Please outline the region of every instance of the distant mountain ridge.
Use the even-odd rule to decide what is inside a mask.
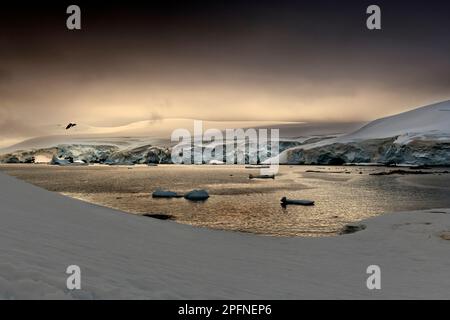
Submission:
[[[387,165],[419,165],[450,166],[450,100],[422,107],[395,115],[375,120],[348,134],[336,135],[322,134],[280,138],[280,156],[264,161],[270,162],[276,159],[282,164],[316,164],[329,165],[377,163]],[[171,148],[174,143],[170,141],[170,133],[174,126],[187,129],[193,132],[193,120],[178,119],[164,124],[164,120],[155,122],[141,122],[116,128],[74,128],[81,131],[85,134],[70,134],[32,139],[11,147],[8,152],[0,149],[0,162],[32,162],[38,157],[48,158],[54,156],[72,161],[82,161],[92,163],[127,164],[158,163],[171,163]],[[224,130],[230,123],[204,122],[204,130],[213,127]],[[268,145],[260,145],[256,153],[267,154]],[[245,122],[237,122],[236,127],[245,128]],[[316,133],[325,132],[323,128],[316,129]],[[210,159],[204,159],[204,163],[208,163]],[[287,126],[292,130],[292,123]],[[267,127],[275,127],[267,123]],[[246,157],[250,156],[248,149]]]
[[[416,109],[376,120],[351,133],[336,138],[324,140],[316,143],[307,144],[285,150],[278,157],[279,163],[300,164],[328,164],[361,163],[401,164],[422,165],[450,165],[450,100],[421,107]]]

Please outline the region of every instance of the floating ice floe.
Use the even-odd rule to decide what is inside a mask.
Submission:
[[[152,197],[155,198],[172,198],[181,197],[183,196],[179,195],[175,192],[162,190],[163,189],[157,189],[152,193]]]
[[[222,161],[218,160],[211,160],[210,159],[209,164],[214,165],[223,165],[226,164]]]

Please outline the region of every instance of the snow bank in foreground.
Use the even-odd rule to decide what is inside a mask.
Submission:
[[[447,298],[450,291],[450,258],[448,254],[450,242],[439,237],[440,233],[450,229],[450,209],[385,215],[364,222],[368,228],[357,233],[333,238],[276,238],[196,228],[180,224],[127,214],[82,202],[49,192],[0,173],[0,299],[70,299],[143,298],[164,299],[168,298],[209,299],[229,298],[238,299],[270,298],[275,299],[326,298]],[[366,287],[366,268],[373,264],[380,265],[382,273],[382,291],[369,291]],[[66,267],[74,264],[81,267],[82,290],[69,292],[66,288]]]

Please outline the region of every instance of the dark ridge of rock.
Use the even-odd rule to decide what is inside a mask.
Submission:
[[[399,169],[395,170],[385,171],[381,172],[371,173],[369,175],[377,176],[394,175],[418,175],[427,174],[431,174],[434,172],[426,172],[419,170],[406,170]]]
[[[257,175],[249,174],[249,179],[275,179],[275,175],[274,174],[268,175]]]
[[[143,216],[152,218],[160,220],[175,220],[175,216],[166,214],[159,214],[144,213]]]
[[[345,171],[329,171],[313,170],[306,170],[305,173],[329,173],[338,174],[345,173],[349,173],[351,172]]]
[[[310,200],[303,200],[291,199],[287,199],[286,197],[282,197],[280,201],[281,201],[281,205],[285,207],[285,206],[290,205],[297,205],[308,206],[312,206],[316,203],[314,201]]]
[[[379,176],[392,175],[417,175],[436,174],[446,174],[450,172],[448,171],[430,171],[412,170],[408,170],[396,169],[398,170],[385,171],[381,172],[371,173],[369,175]]]

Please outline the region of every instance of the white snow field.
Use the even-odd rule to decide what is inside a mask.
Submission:
[[[388,117],[382,118],[371,122],[362,128],[348,135],[340,137],[340,141],[354,141],[366,139],[372,139],[398,136],[403,138],[407,137],[410,139],[402,139],[401,143],[406,143],[415,139],[430,137],[443,138],[450,139],[450,100],[445,101],[422,107],[409,111]]]
[[[0,146],[0,154],[22,150],[26,150],[53,147],[59,145],[72,145],[76,144],[91,145],[109,145],[116,146],[120,148],[134,148],[145,145],[151,144],[168,146],[172,144],[171,139],[171,134],[175,129],[184,128],[193,134],[194,132],[194,119],[162,119],[158,120],[149,120],[134,122],[126,125],[113,127],[102,127],[92,126],[85,124],[79,124],[69,130],[65,130],[62,126],[49,126],[39,129],[49,135],[32,138],[10,146]],[[269,127],[279,127],[301,125],[301,123],[291,122],[259,121],[202,121],[202,127],[204,131],[212,128],[222,130],[229,128],[245,128],[258,126]]]
[[[348,134],[314,143],[304,145],[288,149],[282,152],[277,159],[282,163],[288,163],[289,154],[306,150],[314,149],[336,144],[344,144],[361,142],[372,139],[395,138],[394,144],[401,146],[415,141],[450,142],[450,100],[441,102],[421,107],[406,112],[372,121],[360,129]],[[270,159],[268,162],[274,161]]]
[[[328,238],[279,238],[197,228],[166,221],[128,214],[97,206],[52,193],[0,173],[0,299],[251,299],[339,299],[354,298],[358,299],[429,298],[448,299],[450,295],[450,240],[450,213],[450,209],[428,210],[421,212],[387,214],[363,222],[368,228],[356,233]],[[66,267],[77,264],[81,269],[81,290],[69,291],[66,287]],[[378,265],[381,269],[381,290],[368,290],[366,286],[366,270],[369,265]]]

